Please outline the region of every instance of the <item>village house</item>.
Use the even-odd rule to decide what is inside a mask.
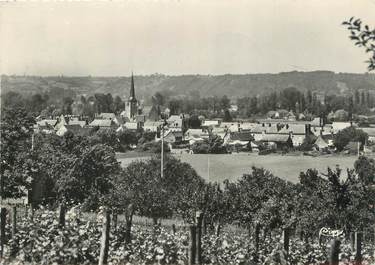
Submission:
[[[208,130],[204,129],[188,129],[185,133],[184,139],[189,142],[190,145],[194,144],[196,142],[200,142],[204,140],[204,139],[208,139],[210,134]]]
[[[357,129],[359,129],[365,132],[366,134],[367,132],[368,138],[368,142],[371,143],[375,143],[375,128],[373,127],[360,127]]]
[[[163,122],[161,121],[146,121],[143,126],[143,130],[146,132],[157,132],[159,129],[163,124]]]
[[[63,125],[56,131],[56,135],[61,136],[65,135],[66,133],[70,131],[71,132],[75,135],[87,135],[91,129],[92,128],[84,127],[80,126],[82,125],[76,124],[72,124],[74,125],[68,124],[67,125]]]
[[[344,129],[352,126],[356,127],[358,126],[354,123],[350,122],[332,122],[333,133],[336,134],[340,131]]]
[[[250,144],[254,139],[250,131],[241,131],[239,132],[232,132],[228,133],[228,139],[226,139],[225,143],[228,145],[229,149],[233,151],[233,150],[237,151],[241,150],[245,151],[246,150],[248,151],[251,144]]]
[[[202,127],[207,128],[211,127],[211,128],[215,127],[219,127],[221,122],[221,120],[204,120],[201,126]]]
[[[327,140],[323,135],[319,135],[316,140],[314,144],[314,147],[319,151],[323,151],[328,150],[331,145],[330,144],[328,140],[327,142]]]
[[[262,140],[258,141],[266,145],[269,149],[278,150],[282,150],[289,149],[293,147],[293,142],[290,135],[276,134],[266,134],[260,139]]]
[[[55,127],[58,121],[57,119],[42,119],[44,120],[37,121],[35,125],[34,126],[34,132],[38,133],[42,133],[49,134],[55,133]]]
[[[169,128],[178,128],[182,129],[184,125],[185,119],[184,115],[182,114],[180,115],[171,115],[167,120],[167,121]]]
[[[72,119],[74,120],[69,120],[68,125],[78,125],[82,127],[84,127],[88,124],[86,123],[88,122],[80,120],[76,119]]]
[[[182,142],[184,137],[183,136],[183,132],[180,130],[168,130],[164,132],[164,141],[171,144],[177,144]]]
[[[311,125],[309,124],[286,124],[278,133],[278,134],[285,135],[290,135],[294,147],[297,147],[301,145],[307,137],[311,136],[315,137],[311,130]]]
[[[94,119],[88,126],[92,128],[95,127],[111,129],[116,129],[118,127],[116,123],[112,120],[104,119]]]
[[[281,125],[274,123],[261,123],[263,124],[258,124],[250,130],[253,137],[255,141],[260,141],[263,137],[264,135],[269,134],[278,134],[279,130],[281,129]]]

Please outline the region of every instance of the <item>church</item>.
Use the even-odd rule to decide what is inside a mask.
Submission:
[[[137,99],[136,100],[135,91],[134,76],[132,72],[131,78],[130,91],[130,95],[127,101],[126,101],[124,113],[123,111],[121,114],[124,118],[125,117],[127,122],[130,122],[135,121],[138,115],[141,115],[142,112],[141,105]]]

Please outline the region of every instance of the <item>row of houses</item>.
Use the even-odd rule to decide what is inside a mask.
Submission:
[[[164,140],[168,143],[173,144],[188,143],[190,146],[197,142],[203,141],[213,135],[219,135],[223,140],[225,145],[232,146],[250,146],[255,148],[261,144],[265,144],[271,148],[275,148],[279,149],[284,148],[298,147],[302,145],[307,137],[314,139],[317,149],[322,149],[327,148],[333,145],[333,138],[336,133],[345,128],[358,125],[350,122],[334,122],[331,124],[323,124],[322,120],[318,118],[311,121],[293,121],[282,119],[261,119],[254,122],[245,121],[227,122],[223,122],[220,120],[203,120],[201,128],[195,129],[186,129],[189,116],[184,114],[178,115],[171,115],[166,121],[162,120],[154,121],[147,120],[145,116],[139,115],[135,117],[132,121],[127,120],[126,117],[112,113],[101,113],[90,122],[82,120],[77,117],[69,117],[61,116],[56,119],[47,119],[39,120],[35,126],[35,130],[47,133],[55,133],[60,136],[64,135],[66,132],[71,131],[76,134],[85,134],[94,127],[100,130],[110,129],[119,132],[126,130],[140,130],[157,133],[156,140],[160,140],[160,137],[164,135]],[[375,128],[360,128],[369,135],[369,141],[375,141]]]

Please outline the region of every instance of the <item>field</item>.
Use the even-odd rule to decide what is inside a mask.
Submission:
[[[254,154],[243,154],[238,154],[227,155],[219,154],[221,155],[209,154],[211,155],[196,154],[192,155],[188,154],[174,155],[183,161],[191,164],[202,177],[210,181],[216,182],[221,182],[226,179],[232,180],[240,177],[242,174],[250,171],[252,166],[262,167],[270,171],[275,175],[281,178],[294,182],[298,182],[298,178],[301,171],[305,171],[310,168],[314,168],[323,173],[326,173],[328,167],[335,168],[337,164],[342,169],[353,168],[354,163],[357,158],[356,156],[322,156],[318,157],[302,156],[291,156],[273,155],[261,156]],[[123,167],[138,159],[146,159],[150,156],[141,156],[137,154],[134,156],[129,155],[123,156],[122,154],[117,156]]]

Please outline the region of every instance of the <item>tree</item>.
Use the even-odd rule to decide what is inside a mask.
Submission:
[[[165,99],[163,95],[159,92],[156,92],[152,98],[152,101],[153,105],[159,106],[163,106],[165,103]]]
[[[199,118],[198,115],[194,114],[192,115],[191,115],[188,121],[188,124],[189,128],[198,129],[201,127],[202,122]]]
[[[117,201],[123,204],[123,210],[131,204],[134,210],[132,214],[136,212],[141,215],[152,218],[156,225],[159,219],[172,216],[174,214],[178,214],[188,221],[192,222],[196,210],[201,208],[202,200],[201,192],[204,187],[204,180],[198,176],[196,172],[190,165],[172,157],[166,156],[164,162],[164,174],[162,179],[160,172],[160,158],[156,157],[146,161],[140,161],[132,162],[123,172],[116,187],[116,193],[119,198]]]
[[[125,102],[123,101],[122,100],[119,96],[116,96],[113,103],[114,107],[115,114],[116,113],[121,113],[121,111],[125,110]]]
[[[231,115],[228,109],[227,108],[224,112],[224,116],[223,121],[226,122],[231,122],[233,120]]]
[[[350,32],[350,34],[349,38],[354,41],[356,46],[365,48],[366,52],[372,54],[367,62],[368,66],[368,70],[371,71],[375,69],[375,29],[372,29],[367,25],[362,26],[362,22],[361,19],[356,19],[352,16],[348,21],[344,21],[342,24],[347,27],[347,28]]]
[[[358,175],[359,178],[364,185],[368,185],[374,183],[375,181],[375,163],[374,159],[363,156],[361,156],[355,161],[354,166],[355,170]]]
[[[18,168],[22,166],[25,156],[31,148],[31,137],[33,130],[34,118],[29,114],[28,114],[24,108],[4,108],[2,111],[0,128],[1,132],[1,139],[0,143],[1,155],[1,167],[0,172],[3,176],[4,185],[4,189],[7,193],[7,196],[13,196],[11,191],[18,190],[18,185],[22,185],[24,183],[20,183],[15,179],[13,179],[13,172]]]
[[[347,144],[351,141],[357,141],[361,143],[363,145],[367,142],[368,138],[368,134],[361,130],[351,126],[352,127],[349,127],[339,131],[334,137],[334,144],[338,151],[342,151]]]
[[[216,154],[227,153],[227,149],[224,145],[224,141],[223,140],[220,136],[211,134],[208,139],[204,139],[204,141],[202,142],[197,142],[193,144],[191,148],[192,148],[193,152],[199,154],[206,154],[211,153]]]

